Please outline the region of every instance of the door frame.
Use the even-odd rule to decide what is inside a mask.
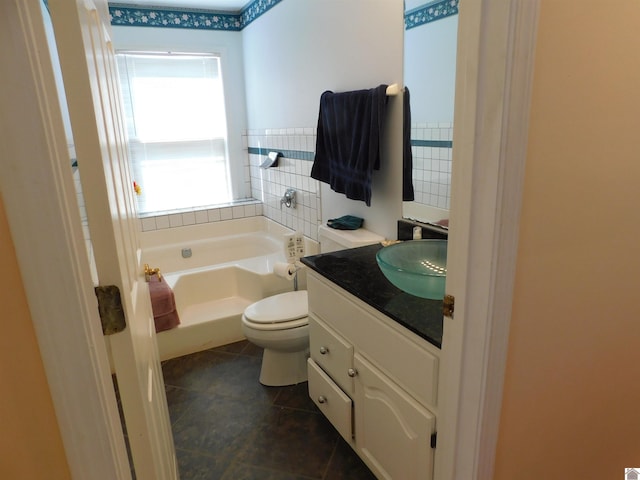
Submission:
[[[452,325],[460,339],[449,350],[456,357],[448,365],[450,382],[442,386],[440,396],[451,401],[441,407],[443,421],[440,429],[443,448],[436,451],[436,478],[491,478],[497,441],[510,318],[528,126],[528,118],[537,16],[540,0],[480,0],[462,5],[459,26],[456,92],[454,166],[452,190],[450,257],[448,292],[456,296],[456,314],[445,329]],[[2,111],[12,111],[12,119],[0,119],[0,124],[6,131],[0,187],[72,477],[100,479],[131,478],[89,271],[72,177],[67,169],[68,151],[58,140],[65,137],[44,32],[39,0],[10,0],[0,5],[0,15],[4,20],[0,34],[0,51],[5,64],[12,65],[10,76],[21,89],[0,92]],[[37,185],[37,195],[28,195]]]
[[[501,412],[518,245],[518,240],[527,147],[535,49],[540,0],[481,0],[461,3],[459,16],[457,51],[453,162],[447,276],[447,293],[455,296],[454,318],[445,317],[441,367],[444,377],[439,386],[438,448],[436,452],[435,479],[492,479],[493,475]]]
[[[43,20],[41,0],[8,0],[0,3],[0,57],[9,68],[3,69],[0,93],[0,112],[12,112],[0,118],[3,154],[0,158],[0,187],[25,291],[70,471],[73,478],[89,478],[98,480],[131,479],[131,474],[104,340],[90,270],[57,91]]]

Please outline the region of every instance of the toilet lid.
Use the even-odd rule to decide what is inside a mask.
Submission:
[[[258,324],[277,323],[286,322],[303,318],[308,315],[307,290],[288,292],[269,297],[254,303],[247,308],[244,313],[245,318],[250,321]]]

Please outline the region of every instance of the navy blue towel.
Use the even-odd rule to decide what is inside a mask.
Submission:
[[[410,94],[409,89],[405,86],[403,98],[403,171],[402,196],[403,201],[412,201],[415,199],[412,175],[413,166],[411,144],[411,121],[410,98]]]
[[[334,191],[345,194],[347,198],[364,201],[368,207],[371,201],[372,170],[380,168],[380,142],[383,130],[387,98],[386,91],[387,85],[381,85],[372,89],[340,93],[324,92],[321,97],[317,131],[317,137],[315,157],[311,172],[311,177],[328,184]]]

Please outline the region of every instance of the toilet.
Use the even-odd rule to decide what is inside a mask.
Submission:
[[[242,316],[242,330],[248,341],[264,349],[259,380],[261,384],[268,386],[281,386],[292,385],[307,381],[307,359],[309,355],[308,299],[306,289],[274,295],[258,301],[248,306]],[[384,237],[364,229],[352,230],[337,230],[324,226],[319,226],[320,252],[326,253],[338,250],[368,245],[382,241]]]

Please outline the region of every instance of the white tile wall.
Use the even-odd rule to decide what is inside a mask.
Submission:
[[[450,196],[452,153],[452,148],[412,146],[413,160],[413,179],[415,198],[415,202],[444,209],[450,209]],[[417,140],[438,140],[451,141],[453,137],[453,124],[449,122],[428,122],[412,124],[411,138]]]
[[[247,132],[247,143],[248,147],[277,151],[285,151],[308,152],[309,159],[302,160],[296,158],[280,157],[277,167],[262,169],[258,166],[265,160],[264,155],[250,154],[249,158],[252,193],[252,197],[263,202],[263,214],[269,218],[294,230],[301,231],[308,237],[317,240],[317,229],[321,220],[320,191],[319,182],[310,177],[313,154],[315,150],[316,136],[315,128],[298,128],[254,130]],[[296,189],[296,208],[288,208],[279,202],[288,188]]]
[[[223,206],[207,209],[145,217],[140,219],[141,231],[150,231],[206,223],[218,222],[225,220],[249,217],[263,215],[262,203],[256,200],[248,200],[228,206]]]

